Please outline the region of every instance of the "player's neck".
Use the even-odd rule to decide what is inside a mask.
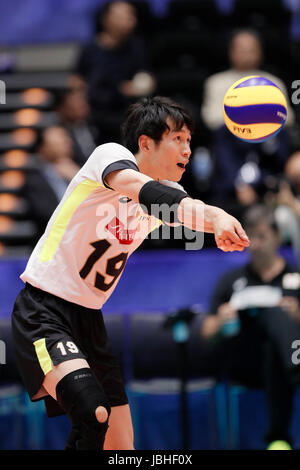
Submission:
[[[135,156],[136,159],[138,164],[139,170],[142,173],[156,180],[162,179],[159,174],[156,167],[152,166],[151,163],[148,157],[145,156],[142,152],[138,152]]]

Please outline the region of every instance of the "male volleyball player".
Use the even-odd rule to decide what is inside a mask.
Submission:
[[[185,109],[166,97],[145,98],[130,106],[123,126],[124,146],[114,143],[107,143],[96,148],[88,160],[71,182],[35,248],[21,277],[26,284],[16,300],[12,318],[14,344],[19,369],[31,400],[53,397],[70,419],[72,426],[65,449],[133,449],[133,435],[130,411],[119,368],[111,351],[100,309],[114,290],[129,256],[158,223],[158,216],[166,223],[181,223],[192,229],[213,233],[218,247],[224,251],[243,250],[249,243],[247,236],[238,221],[222,210],[190,198],[176,182],[180,180],[191,153],[190,144],[193,121]],[[175,209],[174,213],[164,210],[158,215],[157,205]]]

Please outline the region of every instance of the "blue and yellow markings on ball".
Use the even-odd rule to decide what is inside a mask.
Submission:
[[[265,77],[254,76],[245,77],[235,82],[228,90],[225,96],[223,104],[223,114],[225,123],[229,130],[237,137],[247,142],[257,143],[262,142],[275,135],[281,130],[286,120],[287,114],[287,105],[285,97],[279,87]]]

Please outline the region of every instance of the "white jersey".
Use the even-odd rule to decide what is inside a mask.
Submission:
[[[110,172],[123,169],[132,169],[139,171],[136,159],[130,151],[121,145],[114,143],[107,143],[96,148],[87,161],[70,183],[60,203],[51,217],[43,235],[32,252],[25,270],[20,277],[23,281],[66,300],[90,308],[99,309],[109,297],[115,288],[129,256],[140,245],[150,232],[160,225],[161,221],[145,213],[139,204],[107,186],[105,179]],[[180,185],[169,183],[174,186],[182,190]]]

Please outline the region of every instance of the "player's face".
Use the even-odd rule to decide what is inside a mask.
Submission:
[[[158,172],[158,179],[167,179],[171,181],[179,181],[184,173],[186,165],[188,164],[191,153],[190,145],[191,139],[191,135],[189,130],[185,124],[180,130],[174,130],[174,127],[168,123],[170,130],[168,129],[163,133],[161,141],[155,146],[155,150],[152,157],[153,159],[153,163]]]

